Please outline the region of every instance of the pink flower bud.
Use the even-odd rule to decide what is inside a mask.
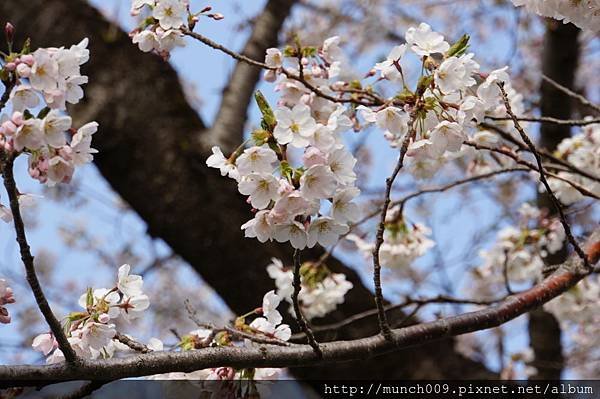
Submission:
[[[22,113],[20,112],[14,112],[11,118],[12,122],[17,126],[19,126],[23,124],[24,122],[24,118]]]
[[[31,68],[25,63],[20,63],[20,64],[16,66],[16,71],[19,76],[23,78],[29,78],[31,74]]]
[[[5,65],[5,69],[12,72],[13,71],[15,70],[17,66],[15,62],[10,62]]]
[[[34,63],[34,59],[33,55],[29,54],[27,54],[20,57],[21,62],[22,62],[26,64],[31,67]]]
[[[210,14],[209,17],[215,20],[220,20],[224,19],[224,18],[223,14],[217,13],[213,13],[215,14]]]
[[[11,136],[16,133],[17,128],[16,124],[11,121],[12,120],[8,120],[1,124],[0,126],[0,133],[4,134],[6,136]]]
[[[5,26],[5,34],[7,41],[7,42],[12,43],[14,39],[15,29],[13,25],[9,22],[7,22]]]
[[[98,320],[99,322],[104,324],[108,322],[110,319],[109,315],[105,313],[101,313],[103,314],[99,315]]]

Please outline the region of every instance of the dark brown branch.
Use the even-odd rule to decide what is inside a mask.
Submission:
[[[297,75],[284,68],[279,68],[271,67],[262,62],[231,50],[220,44],[202,35],[183,27],[182,32],[187,35],[205,44],[214,49],[221,51],[235,59],[246,64],[266,70],[276,71],[278,70],[289,79],[297,81],[301,83],[310,91],[323,98],[335,103],[349,103],[368,106],[382,105],[384,101],[371,93],[367,96],[377,99],[372,101],[363,101],[356,98],[339,98],[326,94],[320,89],[309,82],[305,79],[302,73]]]
[[[596,118],[573,120],[559,119],[552,117],[543,116],[539,117],[518,117],[516,121],[531,122],[544,123],[551,124],[569,126],[585,126],[600,123],[600,118]],[[486,116],[486,120],[487,119],[498,121],[511,120],[513,119],[510,117],[502,117]]]
[[[529,290],[507,298],[496,305],[480,310],[434,321],[391,330],[391,340],[380,335],[349,341],[339,341],[321,344],[323,358],[319,357],[310,345],[299,345],[291,347],[223,347],[181,352],[154,352],[120,359],[116,358],[105,360],[84,360],[78,368],[72,368],[65,364],[42,366],[19,365],[15,366],[0,366],[0,381],[11,381],[14,386],[35,384],[41,380],[54,382],[84,379],[110,380],[171,372],[189,372],[205,368],[218,367],[252,368],[257,367],[288,367],[317,365],[356,359],[363,359],[393,351],[449,337],[496,327],[540,306],[568,290],[589,274],[589,269],[583,267],[583,262],[576,257],[572,257],[561,269]],[[596,232],[590,241],[587,251],[587,262],[596,264],[600,256],[600,233]]]
[[[6,157],[3,161],[3,166],[2,170],[3,174],[4,185],[8,195],[16,234],[16,240],[19,246],[20,250],[21,259],[25,267],[27,280],[40,310],[43,315],[67,361],[71,363],[77,361],[78,359],[76,354],[70,345],[60,323],[53,313],[43,291],[36,274],[34,262],[27,239],[19,204],[19,194],[14,177],[14,157],[11,155],[0,154]]]
[[[127,346],[133,350],[142,353],[148,353],[153,351],[145,345],[132,339],[125,335],[117,332],[114,338],[115,339]]]
[[[586,98],[580,94],[573,91],[557,82],[544,74],[542,74],[542,80],[551,85],[556,89],[560,91],[568,96],[573,98],[579,101],[583,105],[592,109],[600,113],[600,105],[595,104],[590,101]]]
[[[478,305],[482,306],[487,305],[491,305],[499,302],[503,299],[487,300],[468,299],[458,298],[443,295],[439,295],[432,298],[414,298],[408,297],[402,302],[397,304],[385,306],[385,312],[388,313],[414,305],[421,307],[433,304],[451,304],[474,305]],[[353,315],[340,322],[325,325],[313,326],[313,332],[323,332],[341,329],[361,320],[378,315],[378,309],[376,308]],[[296,340],[304,337],[305,335],[301,333],[293,335],[291,339]]]
[[[380,331],[386,339],[391,340],[392,338],[390,328],[385,311],[381,283],[381,271],[380,256],[379,252],[384,241],[384,237],[385,225],[388,211],[391,201],[391,192],[395,180],[403,166],[404,161],[411,138],[415,135],[415,131],[412,126],[415,118],[411,118],[409,125],[410,132],[407,132],[400,149],[397,163],[391,175],[386,180],[386,187],[383,205],[382,206],[380,219],[376,234],[376,240],[372,255],[373,259],[373,268],[374,266],[373,276],[375,295],[375,301],[378,312],[378,318]]]
[[[299,294],[301,290],[301,272],[300,251],[296,249],[293,256],[294,271],[293,272],[293,285],[292,302],[296,320],[301,330],[305,335],[309,344],[313,349],[320,359],[323,355],[322,351],[309,325],[302,312],[299,302]]]
[[[538,148],[538,153],[549,161],[553,162],[567,168],[569,172],[574,173],[595,181],[600,183],[600,177],[592,174],[574,165],[569,162],[554,155],[545,148]],[[519,151],[525,151],[529,152],[529,149],[527,145],[513,137],[510,133],[493,124],[485,123],[486,122],[480,124],[480,126],[494,131],[500,135],[504,139],[518,147]]]
[[[563,210],[562,205],[552,190],[547,180],[545,171],[540,154],[536,150],[535,146],[521,126],[517,118],[513,112],[506,92],[504,88],[504,84],[500,82],[499,86],[507,112],[512,119],[515,127],[520,134],[522,139],[530,149],[536,160],[541,183],[543,184],[550,199],[558,213],[561,223],[565,231],[566,237],[578,255],[583,261],[585,266],[589,267],[585,253],[579,245],[573,235]]]

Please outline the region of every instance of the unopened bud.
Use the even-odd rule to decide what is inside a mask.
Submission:
[[[220,20],[224,19],[224,15],[219,13],[215,13],[213,14],[207,15],[211,18],[215,20]]]
[[[5,26],[5,35],[8,43],[12,43],[14,39],[15,29],[13,25],[9,22],[7,22]]]
[[[207,6],[201,10],[200,13],[204,13],[212,10],[212,7],[211,6]]]

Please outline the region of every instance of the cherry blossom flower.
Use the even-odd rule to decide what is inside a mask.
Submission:
[[[281,315],[277,310],[277,308],[281,302],[281,298],[273,291],[269,291],[263,298],[262,309],[262,313],[269,323],[276,325],[280,324],[283,319]]]
[[[332,205],[332,216],[337,222],[341,223],[358,221],[360,216],[360,211],[358,205],[352,201],[360,194],[360,190],[354,187],[342,189],[337,191],[333,198]]]
[[[300,179],[300,189],[304,197],[310,200],[315,199],[328,198],[333,196],[336,188],[336,177],[328,165],[314,165],[309,168],[302,176]]]
[[[10,100],[12,103],[13,111],[23,112],[25,109],[37,107],[40,102],[39,96],[31,86],[23,84],[21,84],[12,91],[10,95]]]
[[[226,158],[224,156],[221,150],[217,145],[212,148],[212,155],[207,158],[206,163],[208,167],[216,168],[220,170],[222,176],[227,175],[232,178],[237,178],[239,175],[235,165]]]
[[[273,229],[269,221],[269,211],[264,210],[256,213],[255,217],[241,226],[241,229],[245,231],[245,236],[251,238],[257,238],[259,242],[263,243],[271,239],[273,233]]]
[[[430,26],[425,23],[421,23],[418,28],[410,27],[405,34],[405,38],[407,43],[415,53],[421,56],[427,56],[434,53],[444,53],[449,50],[450,47],[441,34],[432,31]]]
[[[100,351],[109,344],[110,340],[116,335],[115,324],[105,324],[93,322],[87,322],[81,330],[81,341],[84,346]]]
[[[277,125],[273,133],[275,137],[280,144],[290,144],[295,147],[302,148],[308,146],[309,142],[308,138],[312,136],[317,127],[315,120],[311,116],[309,107],[304,104],[297,104],[291,109],[284,107],[278,108],[275,112],[275,116],[277,120]]]
[[[238,171],[241,175],[246,175],[253,172],[260,173],[272,173],[274,164],[277,160],[277,156],[275,152],[269,148],[255,146],[245,150],[236,160],[235,164],[236,164]]]
[[[252,173],[241,178],[238,188],[241,194],[248,195],[252,206],[257,209],[264,209],[273,200],[277,198],[279,185],[278,179],[272,175],[267,173]]]
[[[273,234],[273,238],[279,242],[285,242],[289,241],[292,246],[297,249],[303,249],[306,247],[308,238],[306,230],[304,226],[300,223],[296,221],[291,222],[275,226]]]
[[[374,68],[376,71],[380,71],[381,77],[389,80],[393,81],[397,80],[401,78],[401,74],[397,66],[404,55],[407,48],[407,44],[403,44],[392,48],[385,61],[375,64]]]
[[[339,236],[348,232],[348,226],[336,222],[335,219],[328,217],[319,217],[311,222],[308,233],[307,247],[312,248],[317,243],[323,246],[329,246],[335,244]]]
[[[120,291],[125,295],[129,297],[137,296],[142,294],[142,290],[143,280],[141,276],[137,275],[130,275],[131,265],[125,264],[119,267],[118,274],[118,281],[117,286]]]
[[[182,0],[159,0],[152,13],[153,17],[157,19],[161,27],[166,30],[172,29],[176,29],[184,25],[185,21],[186,5]]]
[[[52,350],[56,349],[58,345],[52,333],[44,333],[35,337],[32,343],[32,348],[36,351],[41,352],[46,357]]]

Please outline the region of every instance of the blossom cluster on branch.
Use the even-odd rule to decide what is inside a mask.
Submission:
[[[116,338],[116,321],[123,321],[128,322],[141,316],[143,312],[147,310],[150,304],[148,296],[142,292],[143,280],[141,276],[130,274],[131,266],[126,264],[119,267],[117,283],[111,288],[88,288],[86,293],[82,294],[78,302],[83,310],[72,312],[65,317],[64,328],[71,346],[80,357],[92,359],[113,357],[116,351],[129,351],[129,347],[120,342]],[[34,349],[48,356],[47,363],[51,364],[64,361],[64,354],[58,347],[55,337],[49,332],[37,336],[32,343]]]
[[[512,285],[516,287],[534,283],[538,279],[542,278],[545,258],[563,249],[565,238],[565,232],[560,222],[555,218],[550,218],[536,207],[526,203],[519,208],[519,224],[515,226],[508,226],[500,230],[497,234],[496,241],[491,249],[479,251],[484,264],[474,269],[472,274],[474,291],[485,297],[497,297],[498,293],[505,289],[509,289]]]
[[[60,183],[70,183],[76,168],[91,162],[96,149],[91,148],[92,136],[97,130],[98,126],[97,122],[91,122],[77,128],[73,126],[72,120],[67,111],[67,104],[77,104],[84,96],[82,85],[88,82],[87,76],[81,75],[80,67],[89,60],[88,40],[84,39],[80,43],[69,48],[39,48],[32,52],[28,41],[19,52],[14,51],[3,55],[0,76],[6,87],[6,100],[1,106],[10,105],[10,112],[0,115],[0,151],[6,155],[15,158],[22,154],[28,155],[29,173],[31,177],[50,186]],[[5,30],[9,49],[13,47],[14,28],[9,23]],[[0,203],[0,217],[5,221],[9,222],[12,218],[9,209]]]
[[[305,262],[301,267],[300,271],[301,277],[301,289],[299,293],[299,302],[303,315],[309,320],[319,317],[322,317],[335,310],[338,306],[344,302],[344,296],[353,286],[352,282],[347,281],[344,274],[331,272],[323,262]],[[267,271],[269,275],[275,282],[277,289],[277,295],[285,299],[290,305],[288,310],[291,315],[295,315],[292,302],[293,284],[293,270],[289,267],[285,267],[282,261],[276,258],[272,258],[272,263],[267,266]]]
[[[221,14],[209,13],[212,7],[205,7],[199,12],[193,14],[190,10],[190,5],[188,0],[132,0],[131,14],[135,16],[142,14],[148,16],[143,18],[139,26],[130,33],[133,41],[143,52],[154,52],[167,58],[170,51],[177,47],[181,47],[185,46],[182,32],[178,29],[187,24],[193,25],[198,21],[198,17],[202,15],[217,20],[224,18]]]
[[[600,176],[600,124],[592,124],[582,127],[582,131],[572,137],[565,138],[558,146],[555,155],[559,158],[566,161],[580,169],[585,171],[594,176]],[[550,186],[562,203],[569,205],[584,199],[583,194],[572,186],[569,182],[573,182],[577,183],[596,195],[600,196],[600,182],[581,175],[576,173],[562,171],[557,174],[563,179],[553,178],[549,179]]]

